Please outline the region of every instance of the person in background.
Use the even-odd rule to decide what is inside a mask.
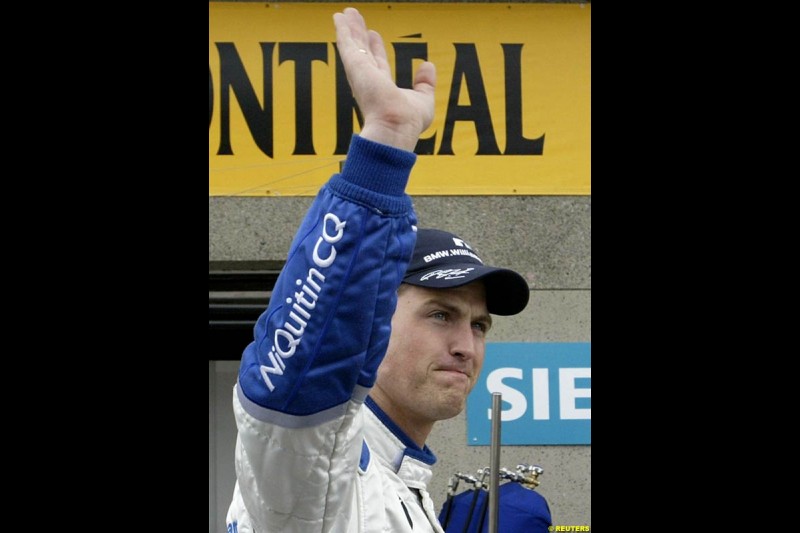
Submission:
[[[417,156],[413,151],[421,133],[431,124],[434,114],[435,65],[427,61],[418,66],[411,88],[400,88],[393,82],[382,37],[367,27],[359,10],[349,7],[333,15],[339,52],[351,89],[364,120],[360,133],[353,135],[344,167],[323,185],[297,230],[268,306],[255,325],[254,339],[244,350],[232,399],[238,431],[235,458],[237,480],[226,520],[228,533],[323,532],[443,532],[427,489],[436,457],[425,443],[436,422],[460,414],[481,370],[492,315],[514,315],[527,307],[530,291],[524,278],[511,270],[487,266],[467,242],[444,230],[419,228],[411,199],[404,191]]]

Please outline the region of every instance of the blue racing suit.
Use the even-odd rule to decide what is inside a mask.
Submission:
[[[271,295],[269,306],[256,322],[253,341],[245,348],[233,394],[233,407],[238,430],[235,459],[237,482],[226,520],[229,533],[442,531],[426,488],[436,458],[427,447],[420,449],[367,397],[388,344],[397,291],[411,257],[416,238],[416,215],[405,188],[417,155],[353,135],[344,168],[323,185],[295,235],[285,265]]]

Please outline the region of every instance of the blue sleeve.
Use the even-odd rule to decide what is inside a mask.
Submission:
[[[264,409],[289,415],[306,417],[342,404],[353,398],[362,399],[374,383],[377,368],[387,349],[392,315],[396,305],[396,292],[410,259],[415,241],[416,216],[405,188],[416,157],[413,153],[366,140],[354,134],[344,168],[324,185],[312,204],[292,242],[286,264],[275,285],[268,307],[258,320],[254,329],[254,340],[244,349],[239,374],[240,393],[246,397],[246,409]]]

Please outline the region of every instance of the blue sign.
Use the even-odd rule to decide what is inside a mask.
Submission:
[[[502,445],[591,445],[591,376],[590,343],[487,343],[484,365],[479,380],[467,399],[467,445],[490,445],[492,394],[497,392],[502,394],[501,411],[500,440]]]

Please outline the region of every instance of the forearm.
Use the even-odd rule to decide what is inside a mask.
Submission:
[[[347,401],[355,392],[365,396],[366,390],[355,388],[372,386],[375,370],[388,341],[389,327],[396,300],[396,293],[412,251],[415,237],[411,227],[416,221],[410,199],[403,191],[415,158],[412,154],[354,137],[351,150],[342,173],[333,177],[321,191],[306,216],[294,240],[285,266],[275,285],[269,307],[257,321],[254,341],[245,349],[238,382],[245,395],[257,405],[287,415],[302,416],[318,413]]]

